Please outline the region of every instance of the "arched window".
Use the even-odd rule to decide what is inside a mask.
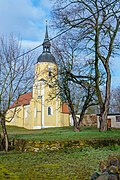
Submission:
[[[48,107],[48,115],[52,115],[52,108],[50,107]]]

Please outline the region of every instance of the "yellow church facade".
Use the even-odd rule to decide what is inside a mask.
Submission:
[[[57,62],[56,64],[55,58],[50,51],[50,47],[51,45],[48,36],[48,32],[47,27],[46,25],[46,29],[45,38],[43,44],[43,50],[42,54],[38,57],[37,62],[35,65],[35,74],[33,88],[32,92],[30,92],[20,95],[18,99],[11,105],[6,118],[12,121],[6,123],[7,125],[11,125],[21,127],[23,127],[27,129],[38,129],[52,127],[58,127],[69,126],[70,124],[70,117],[68,107],[66,103],[62,103],[59,96],[57,94],[57,89],[55,85],[55,81],[57,77],[58,69]]]

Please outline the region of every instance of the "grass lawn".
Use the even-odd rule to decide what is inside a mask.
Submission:
[[[0,179],[2,180],[6,179],[15,180],[55,180],[53,179],[60,180],[89,180],[94,171],[98,171],[99,166],[99,162],[103,159],[105,160],[110,155],[116,155],[114,156],[120,155],[120,146],[115,147],[114,149],[109,147],[100,149],[85,149],[81,151],[78,149],[69,149],[57,151],[50,151],[42,152],[44,151],[34,153],[32,152],[21,153],[12,151],[8,153],[0,152]]]
[[[89,180],[92,174],[96,171],[98,171],[99,166],[99,162],[103,159],[103,160],[107,159],[109,155],[115,156],[120,155],[120,146],[116,146],[112,147],[105,147],[96,149],[91,147],[86,147],[82,149],[65,149],[50,151],[31,152],[27,152],[11,151],[7,153],[3,152],[0,152],[0,179],[3,180],[9,179],[12,180],[68,180]],[[39,130],[27,130],[23,128],[12,127],[8,126],[7,129],[10,138],[32,139],[37,140],[64,140],[97,139],[107,139],[109,138],[116,139],[120,138],[120,130],[112,130],[107,132],[101,133],[95,128],[85,127],[81,129],[81,132],[73,132],[72,127],[54,128],[45,129]],[[0,134],[2,131],[0,128]]]
[[[7,130],[10,138],[28,139],[37,140],[46,140],[50,141],[55,140],[77,140],[84,139],[82,140],[91,139],[105,139],[109,138],[113,139],[120,138],[120,130],[117,130],[113,129],[106,132],[98,132],[100,131],[96,128],[86,127],[82,127],[80,132],[74,132],[72,127],[68,127],[52,128],[37,130],[27,130],[23,128],[13,127],[8,125]],[[1,132],[2,132],[1,128],[0,131]]]

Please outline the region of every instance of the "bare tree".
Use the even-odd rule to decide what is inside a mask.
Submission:
[[[80,73],[80,71],[84,72],[82,71],[92,72],[92,63],[84,62],[84,66],[83,67],[83,63],[80,59],[79,50],[79,46],[78,41],[75,40],[71,34],[67,34],[67,36],[64,36],[54,42],[54,53],[56,56],[56,60],[58,63],[58,79],[56,80],[58,88],[58,92],[63,102],[67,102],[70,112],[72,116],[74,127],[74,131],[80,131],[80,124],[82,121],[88,107],[95,105],[97,101],[95,94],[95,89],[91,88],[90,86],[88,87],[82,79],[78,79],[74,77],[73,72],[77,72]],[[76,115],[79,113],[80,114],[79,119],[79,121]],[[94,83],[91,79],[91,84]],[[77,67],[81,66],[81,68]]]
[[[0,113],[0,119],[3,132],[4,142],[5,150],[8,151],[9,147],[8,135],[7,132],[6,125],[6,121],[8,121],[8,119],[6,119],[6,115],[9,109],[11,104],[22,94],[30,90],[32,82],[33,72],[33,68],[32,70],[33,64],[33,54],[26,54],[19,58],[15,58],[18,57],[23,52],[21,49],[20,41],[18,39],[18,41],[12,36],[14,35],[10,35],[9,38],[5,37],[4,36],[0,37],[0,69],[1,73],[0,80],[1,85],[0,88],[0,104],[1,108]],[[9,121],[11,121],[15,113],[16,109],[16,107],[10,120],[9,118]]]
[[[91,79],[94,79],[95,84],[94,86],[98,100],[99,104],[100,112],[100,131],[107,131],[107,115],[109,110],[110,98],[111,74],[111,72],[109,64],[112,57],[118,53],[120,49],[120,37],[119,39],[120,31],[120,4],[119,0],[114,1],[104,0],[105,1],[99,0],[61,0],[63,1],[57,0],[54,6],[53,11],[53,20],[55,27],[62,30],[69,27],[71,28],[71,32],[74,34],[74,38],[78,38],[80,46],[82,47],[82,52],[84,56],[88,56],[94,59],[94,78],[92,75]],[[104,91],[105,96],[103,98],[101,91],[100,80],[104,71],[105,77],[105,93]],[[81,77],[84,79],[88,78],[89,81],[90,77],[86,76],[86,77],[81,74]],[[74,78],[78,78],[78,74],[74,73]],[[92,86],[91,85],[88,80],[88,86]],[[79,76],[80,78],[80,73]]]
[[[112,89],[111,93],[110,104],[110,108],[109,112],[112,113],[120,113],[120,86],[117,87],[113,89]]]

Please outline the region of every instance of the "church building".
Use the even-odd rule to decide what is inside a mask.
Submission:
[[[48,31],[47,26],[46,24],[46,29],[45,38],[43,44],[43,50],[42,54],[38,57],[37,62],[35,65],[35,74],[32,92],[30,92],[20,95],[18,99],[10,106],[7,117],[10,118],[12,117],[12,121],[8,123],[8,122],[5,124],[14,126],[23,127],[27,129],[38,129],[52,127],[58,127],[69,126],[70,122],[70,118],[69,111],[68,107],[66,103],[62,103],[59,96],[57,94],[57,89],[54,85],[55,79],[57,78],[57,74],[58,68],[55,58],[52,54],[50,50],[51,46],[51,44],[48,37]]]

